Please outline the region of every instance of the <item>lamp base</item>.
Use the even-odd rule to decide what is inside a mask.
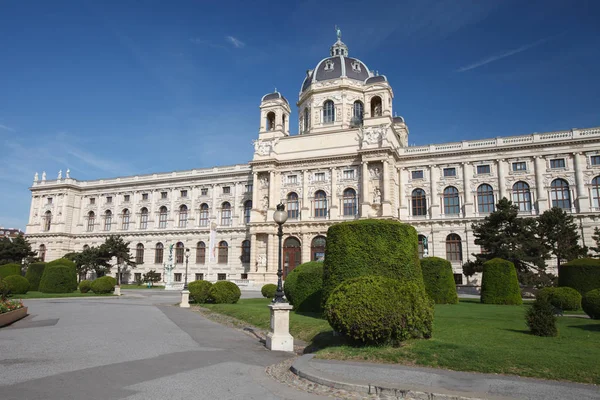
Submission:
[[[288,303],[274,303],[269,305],[271,312],[271,330],[267,335],[266,342],[266,346],[269,350],[276,351],[281,351],[294,352],[294,340],[289,331],[289,313],[293,307]]]
[[[120,286],[115,286],[114,291],[114,295],[119,296],[121,296],[121,290]]]
[[[182,290],[181,293],[181,301],[179,305],[182,308],[190,308],[189,299],[189,290]]]

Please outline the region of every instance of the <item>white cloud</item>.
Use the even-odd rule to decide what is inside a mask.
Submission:
[[[241,48],[245,46],[245,43],[238,39],[232,36],[226,36],[226,39],[236,48]]]
[[[0,129],[5,130],[11,132],[15,132],[15,129],[10,127],[6,125],[0,124]]]

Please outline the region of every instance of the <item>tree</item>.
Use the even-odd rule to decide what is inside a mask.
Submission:
[[[103,253],[103,250],[98,247],[89,247],[80,252],[69,253],[63,256],[75,262],[79,280],[86,276],[90,271],[94,271],[98,277],[102,276],[109,270],[111,266],[108,262],[110,258],[107,254]]]
[[[580,246],[579,243],[580,236],[578,233],[576,224],[573,217],[562,209],[557,207],[554,207],[541,214],[538,218],[538,231],[544,246],[550,254],[556,257],[557,261],[557,266],[560,267],[562,261],[569,261],[580,257],[584,257],[587,253],[587,248]]]
[[[157,282],[158,282],[162,279],[161,278],[160,274],[155,272],[155,270],[151,270],[147,272],[149,273],[143,274],[143,282],[148,283],[149,281],[152,285]]]
[[[27,264],[36,261],[36,252],[31,251],[31,245],[23,235],[19,235],[11,240],[11,239],[7,237],[0,238],[0,265],[11,263],[21,264],[24,258]]]
[[[116,265],[118,269],[117,278],[117,283],[120,287],[121,281],[121,265],[123,265],[125,270],[128,265],[132,268],[136,268],[136,263],[130,259],[132,258],[129,248],[130,242],[125,242],[121,236],[117,235],[110,235],[100,247],[100,252],[102,256],[104,256],[107,263],[114,258],[116,258]]]
[[[592,237],[595,243],[595,247],[590,247],[590,250],[594,251],[596,253],[595,257],[600,257],[600,229],[597,227],[594,228],[594,233]]]

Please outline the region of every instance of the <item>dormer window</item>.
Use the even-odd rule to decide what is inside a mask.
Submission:
[[[357,61],[353,61],[351,65],[354,72],[361,72],[361,70],[360,63]]]
[[[334,64],[332,60],[327,60],[325,63],[324,71],[332,71],[334,68]],[[339,53],[339,48],[338,50],[338,55]]]

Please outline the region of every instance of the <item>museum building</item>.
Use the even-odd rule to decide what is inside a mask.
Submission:
[[[291,107],[287,99],[277,91],[263,96],[260,103],[260,126],[251,163],[238,165],[84,181],[60,173],[57,180],[34,177],[27,237],[40,257],[48,261],[89,246],[98,246],[110,235],[121,235],[128,241],[138,268],[127,270],[122,279],[132,281],[151,269],[163,274],[170,246],[174,245],[174,280],[182,283],[186,259],[184,250],[190,248],[188,280],[231,280],[239,284],[258,287],[265,282],[276,282],[278,240],[273,215],[277,203],[284,203],[288,214],[283,240],[284,276],[302,262],[323,259],[328,226],[339,222],[367,218],[395,219],[413,225],[419,234],[419,254],[447,258],[453,265],[456,283],[464,283],[461,265],[481,249],[474,242],[471,224],[493,212],[496,202],[503,196],[513,201],[524,216],[535,216],[556,205],[573,214],[581,231],[583,244],[590,244],[600,205],[600,127],[419,146],[408,146],[409,131],[405,120],[393,112],[393,90],[385,76],[372,72],[363,61],[349,56],[348,48],[339,37],[325,57],[304,77],[297,102],[299,134],[289,135]]]

